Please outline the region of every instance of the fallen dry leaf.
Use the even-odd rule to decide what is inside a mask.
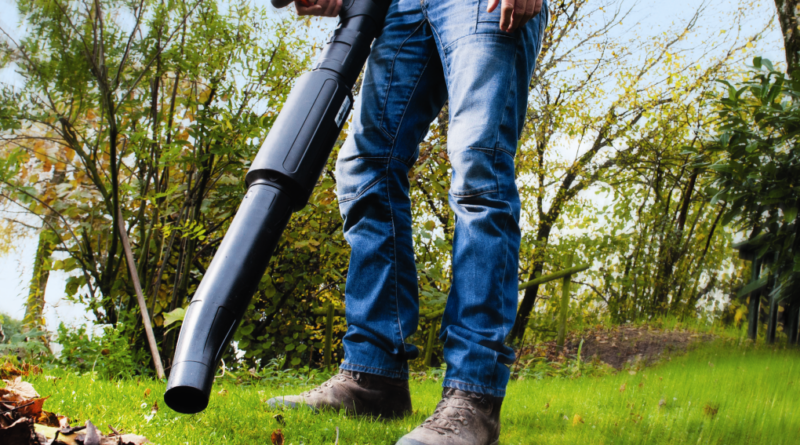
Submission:
[[[42,407],[47,397],[43,398],[38,398],[30,400],[25,401],[24,406],[20,405],[20,406],[17,410],[19,415],[22,417],[29,417],[35,419],[40,415],[42,411]]]
[[[100,437],[101,435],[97,428],[90,421],[86,421],[86,435],[84,441],[84,445],[100,445]]]
[[[147,398],[151,393],[151,389],[149,388],[147,388],[144,393],[144,397]]]
[[[0,379],[6,380],[14,378],[22,375],[23,371],[17,368],[13,363],[9,362],[4,362],[0,368]]]
[[[704,414],[712,418],[712,419],[717,415],[719,408],[720,407],[709,404],[706,404],[703,410]]]
[[[581,424],[585,422],[579,414],[575,414],[573,418],[572,423],[573,426],[578,426],[576,425]]]
[[[112,442],[101,442],[102,445],[142,445],[150,442],[146,437],[133,434],[126,434],[119,436],[113,436],[109,438],[104,438],[103,441],[108,440],[115,440]]]
[[[624,392],[626,389],[626,383],[624,383],[620,386],[619,391],[620,393]]]
[[[32,399],[40,397],[31,384],[27,382],[22,381],[21,377],[17,377],[13,380],[4,380],[6,383],[6,390],[18,395],[26,399]]]
[[[284,436],[281,430],[282,429],[277,429],[272,432],[270,438],[273,445],[284,445]]]
[[[12,424],[7,427],[0,427],[0,442],[4,445],[27,445],[35,443],[36,437],[32,422],[29,418],[23,417],[17,420]]]

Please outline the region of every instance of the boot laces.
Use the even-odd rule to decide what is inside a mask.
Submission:
[[[321,385],[303,393],[302,396],[307,396],[317,392],[322,392],[326,391],[326,388],[333,388],[337,382],[344,382],[349,379],[353,380],[355,377],[340,373],[335,375]]]
[[[474,415],[476,411],[474,407],[470,405],[456,404],[450,403],[456,400],[465,400],[473,402],[470,398],[453,395],[442,400],[437,407],[432,415],[423,423],[422,427],[429,429],[443,435],[447,434],[448,431],[458,435],[460,432],[459,426],[464,426],[468,424],[467,418],[463,415],[468,412]],[[448,412],[445,411],[449,408]]]

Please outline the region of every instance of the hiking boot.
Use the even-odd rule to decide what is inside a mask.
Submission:
[[[490,396],[448,388],[444,388],[442,397],[433,414],[421,425],[400,439],[396,445],[495,445],[499,444],[500,422],[500,412],[503,398]]]
[[[408,380],[396,379],[365,373],[342,370],[320,386],[296,396],[275,397],[268,400],[268,405],[272,408],[283,406],[292,409],[304,404],[315,410],[332,410],[337,411],[343,408],[347,413],[390,419],[402,417],[412,411]]]

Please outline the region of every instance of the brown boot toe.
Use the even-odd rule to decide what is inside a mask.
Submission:
[[[298,396],[275,397],[268,400],[267,404],[273,409],[282,408],[294,409],[305,405],[316,411],[329,409],[336,411],[343,409],[350,414],[378,417],[384,419],[392,419],[402,417],[411,412],[412,408],[407,380],[396,379],[370,374],[343,370],[323,384]]]
[[[442,398],[434,412],[424,423],[399,440],[396,445],[495,445],[499,444],[500,420],[500,411],[503,399],[449,388],[445,388]]]

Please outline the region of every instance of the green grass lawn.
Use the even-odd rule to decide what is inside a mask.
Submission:
[[[788,350],[737,346],[719,341],[699,348],[654,367],[597,378],[557,379],[515,381],[510,384],[502,416],[502,444],[771,444],[800,444],[800,352]],[[46,410],[65,415],[82,423],[89,419],[108,434],[108,424],[124,432],[141,434],[158,444],[269,444],[272,430],[282,428],[288,444],[332,444],[339,426],[339,444],[390,444],[426,418],[439,400],[440,384],[433,381],[413,382],[411,388],[415,414],[403,420],[384,423],[332,414],[314,414],[308,410],[283,412],[285,426],[281,427],[263,402],[270,397],[305,390],[307,386],[277,387],[262,383],[240,387],[229,381],[216,386],[209,408],[201,414],[186,416],[171,411],[162,401],[164,383],[144,380],[105,381],[54,371],[47,372],[62,379],[55,381],[40,376],[30,379],[40,394],[51,396],[45,405]],[[154,400],[161,409],[148,421]]]

